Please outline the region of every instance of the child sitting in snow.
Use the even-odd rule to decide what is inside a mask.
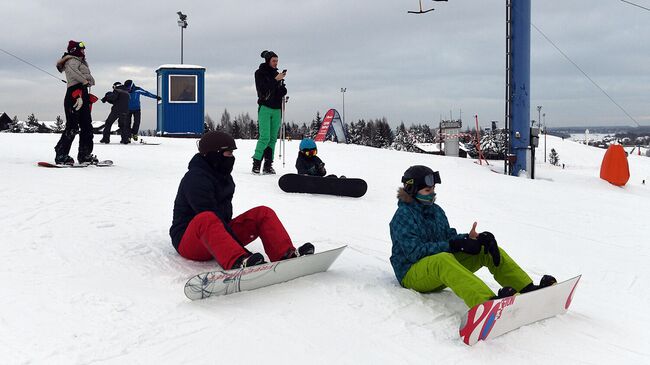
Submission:
[[[325,163],[317,156],[317,147],[315,141],[310,138],[306,138],[301,141],[299,148],[300,149],[295,165],[299,174],[303,175],[318,176],[322,177],[326,175]]]

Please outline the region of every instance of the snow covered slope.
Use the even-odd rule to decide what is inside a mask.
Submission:
[[[547,149],[555,148],[566,167],[538,166],[537,180],[507,177],[467,160],[326,143],[318,148],[329,172],[368,180],[368,194],[360,199],[283,194],[277,186],[278,176],[254,176],[249,173],[254,141],[239,141],[234,176],[238,188],[234,197],[235,215],[260,204],[274,208],[297,244],[311,240],[319,250],[350,245],[329,272],[250,292],[191,303],[183,294],[183,284],[193,273],[213,267],[213,263],[193,263],[178,256],[171,245],[168,233],[176,188],[196,147],[195,140],[145,138],[162,146],[96,145],[95,152],[101,159],[113,159],[117,165],[111,168],[49,169],[35,167],[38,160],[52,160],[56,135],[0,134],[0,280],[4,292],[0,298],[0,359],[2,364],[204,364],[241,362],[351,364],[456,363],[468,364],[497,363],[573,364],[578,363],[648,363],[650,283],[650,242],[647,229],[650,218],[650,186],[640,184],[650,176],[650,157],[630,156],[632,176],[629,186],[619,189],[597,178],[604,151],[549,136]],[[466,233],[476,219],[479,229],[493,232],[501,245],[537,280],[547,272],[561,280],[583,273],[570,313],[518,330],[469,349],[458,338],[459,317],[468,309],[451,291],[424,295],[399,287],[388,261],[391,247],[388,224],[396,207],[395,191],[403,171],[412,164],[425,164],[440,171],[443,183],[437,189],[438,201],[457,230]],[[292,172],[298,141],[287,143],[287,166],[276,163],[278,173]],[[499,287],[484,269],[478,273],[494,289]],[[253,242],[253,250],[261,250],[261,243]]]

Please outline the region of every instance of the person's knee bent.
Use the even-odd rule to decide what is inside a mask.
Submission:
[[[275,211],[271,208],[267,206],[259,206],[255,208],[254,208],[260,216],[265,216],[263,217],[270,216],[276,216],[276,215]]]
[[[198,224],[199,223],[208,223],[216,221],[219,221],[219,219],[214,212],[210,211],[205,211],[196,215],[192,220],[196,220]]]

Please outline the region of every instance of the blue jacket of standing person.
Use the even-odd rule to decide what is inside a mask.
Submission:
[[[124,85],[130,93],[129,108],[130,111],[137,110],[141,110],[140,96],[142,95],[154,99],[158,99],[158,96],[135,85],[132,80],[126,80]]]

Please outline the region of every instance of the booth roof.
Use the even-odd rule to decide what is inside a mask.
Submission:
[[[196,65],[184,64],[163,64],[165,65],[160,65],[156,70],[156,71],[162,69],[201,69],[205,70],[205,67]]]

